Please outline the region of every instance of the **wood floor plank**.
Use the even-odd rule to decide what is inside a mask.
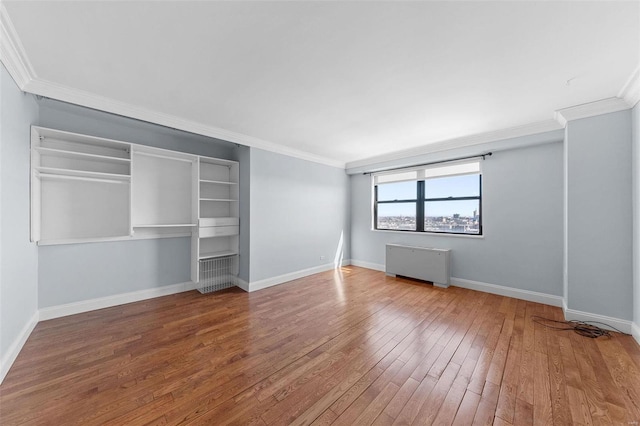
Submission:
[[[616,334],[610,339],[590,339],[571,332],[559,332],[532,322],[535,315],[562,320],[562,309],[460,288],[438,289],[427,283],[387,276],[382,272],[355,267],[344,267],[252,293],[231,289],[206,295],[186,292],[38,323],[0,387],[0,425],[97,425],[144,424],[297,425],[486,424],[507,425],[550,424],[628,424],[640,418],[640,348],[631,336]]]
[[[632,360],[618,343],[616,338],[605,340],[601,340],[597,342],[598,347],[603,356],[603,358],[613,380],[617,387],[622,390],[622,395],[628,415],[627,422],[633,422],[640,418],[640,386],[637,385],[640,383],[640,369],[638,369]]]
[[[399,389],[384,409],[384,414],[391,419],[393,424],[393,419],[397,418],[407,402],[411,396],[416,390],[421,383],[409,377]]]
[[[534,379],[534,392],[533,419],[534,423],[542,425],[549,424],[553,424],[550,383],[547,351],[541,351],[534,354],[534,364],[536,373]]]
[[[595,424],[613,424],[608,412],[608,406],[603,393],[588,356],[584,349],[584,339],[576,334],[570,334],[569,336],[572,343],[572,347],[575,355],[576,365],[580,375],[580,388],[584,391],[587,401],[592,421]]]
[[[533,405],[523,399],[517,398],[516,401],[516,406],[514,420],[513,424],[516,425],[528,426],[529,425],[534,425],[533,412]]]
[[[587,400],[583,390],[567,385],[567,395],[569,402],[569,406],[571,417],[571,424],[589,425],[593,424]]]
[[[457,378],[451,386],[440,407],[433,421],[433,424],[438,425],[449,425],[453,423],[460,405],[465,394],[467,385],[466,381],[458,381]]]
[[[438,379],[436,384],[431,391],[428,398],[424,401],[417,414],[415,424],[431,424],[437,415],[450,390],[460,368],[458,364],[449,363],[446,369]]]
[[[456,426],[468,425],[472,423],[480,401],[481,396],[471,391],[466,390],[453,422],[452,424]]]
[[[428,396],[437,383],[437,380],[430,376],[425,376],[425,377],[404,406],[395,420],[393,424],[396,425],[410,425],[415,419],[423,403],[427,400]]]
[[[376,418],[381,414],[383,410],[400,388],[395,383],[389,382],[386,385],[354,420],[346,415],[337,418],[336,424],[340,424],[340,422],[344,422],[343,424],[349,425],[356,424],[373,424]],[[354,406],[354,403],[350,408]],[[355,409],[354,412],[358,412]]]
[[[513,419],[515,411],[515,404],[517,395],[518,379],[520,370],[521,348],[521,337],[516,333],[514,325],[514,335],[510,341],[509,351],[507,357],[504,373],[504,377],[501,384],[500,392],[496,410],[496,416],[509,423],[513,423]]]
[[[550,389],[553,420],[554,424],[571,424],[570,410],[567,410],[568,405],[567,386],[562,356],[560,349],[560,337],[556,334],[548,334],[547,345],[548,368],[550,381]]]
[[[491,382],[486,382],[480,400],[479,404],[474,417],[473,424],[476,425],[492,425],[495,415],[495,408],[497,404],[499,393],[499,387]]]
[[[533,353],[535,349],[534,340],[534,324],[531,318],[530,302],[525,302],[519,305],[524,309],[525,315],[523,323],[521,357],[518,383],[517,398],[527,402],[533,405],[533,397],[534,357]]]

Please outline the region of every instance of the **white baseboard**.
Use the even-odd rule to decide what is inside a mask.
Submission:
[[[310,268],[289,273],[274,277],[252,282],[249,283],[248,291],[251,292],[263,289],[311,275],[335,269],[335,264],[333,263],[326,264]],[[340,266],[345,266],[353,264],[351,260],[343,260]]]
[[[351,259],[351,265],[365,268],[384,272],[386,271],[385,265],[381,264],[379,264],[363,261]]]
[[[451,285],[455,286],[514,298],[561,307],[563,302],[563,297],[526,290],[519,289],[503,286],[453,277],[452,277],[450,279]],[[352,259],[351,264],[355,266],[362,267],[369,269],[385,272],[385,265]]]
[[[573,320],[589,322],[598,322],[602,324],[593,324],[605,328],[612,329],[614,328],[624,333],[633,334],[632,325],[634,324],[630,321],[612,317],[596,314],[571,309],[564,307],[564,315],[566,320]]]
[[[186,282],[177,284],[120,294],[71,303],[50,307],[41,308],[39,311],[41,321],[67,316],[90,311],[129,303],[178,293],[195,289],[194,282]]]
[[[2,356],[0,360],[0,384],[1,384],[30,335],[36,326],[39,320],[39,312],[36,311],[20,332],[7,351],[7,353]]]
[[[632,331],[631,333],[633,337],[640,346],[640,326],[637,324],[632,322],[631,329],[632,327]]]
[[[240,278],[237,278],[237,281],[236,286],[240,288],[246,292],[249,292],[249,283],[245,281]]]
[[[498,285],[458,278],[451,277],[451,285],[464,288],[495,294],[533,302],[545,304],[558,307],[562,307],[563,299],[562,297],[548,294]]]

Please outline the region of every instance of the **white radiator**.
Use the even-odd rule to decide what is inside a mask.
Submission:
[[[386,274],[390,276],[394,276],[398,275],[432,282],[434,286],[446,288],[450,285],[450,254],[451,250],[431,248],[406,246],[395,244],[386,244]]]

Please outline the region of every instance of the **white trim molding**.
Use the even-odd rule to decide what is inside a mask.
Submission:
[[[333,262],[327,264],[288,273],[282,275],[256,281],[250,282],[248,291],[251,292],[260,290],[277,285],[319,273],[335,269],[337,268]],[[340,266],[346,266],[351,264],[351,260],[343,260]]]
[[[464,288],[488,293],[500,295],[533,302],[545,304],[558,307],[562,307],[563,301],[562,297],[549,294],[514,288],[493,284],[453,277],[450,280],[452,286]],[[351,260],[351,265],[361,267],[378,271],[385,272],[385,266],[381,264],[372,263],[364,261],[355,260]]]
[[[555,113],[555,117],[559,124],[565,127],[567,122],[580,119],[616,112],[629,109],[632,107],[624,100],[617,97],[613,97],[557,110]]]
[[[56,306],[41,308],[39,312],[41,321],[67,316],[90,311],[111,307],[153,298],[189,291],[195,289],[195,284],[190,281],[182,283],[132,292],[98,298],[70,303]]]
[[[168,127],[193,133],[268,151],[334,167],[345,168],[345,162],[317,155],[247,135],[204,124],[183,118],[119,101],[38,78],[34,78],[21,89],[30,93],[78,105],[153,123]]]
[[[27,340],[38,323],[39,319],[39,312],[36,311],[22,329],[19,334],[10,346],[5,354],[3,354],[0,360],[0,384],[2,383],[7,374],[23,347]]]
[[[634,107],[640,100],[640,65],[632,74],[618,94],[618,97],[623,99],[631,106],[629,107]]]
[[[237,278],[236,287],[237,287],[245,291],[245,292],[249,292],[249,283],[246,281],[240,278]]]
[[[634,323],[632,323],[631,328],[632,328],[632,332],[631,333],[636,342],[640,345],[640,327],[638,324]]]
[[[5,6],[0,3],[0,60],[5,66],[11,76],[23,91],[28,82],[36,78],[34,70],[25,52],[22,44],[11,21]]]
[[[561,129],[563,127],[555,120],[548,120],[540,122],[532,123],[514,127],[488,132],[471,135],[453,139],[444,140],[417,147],[376,156],[349,162],[345,166],[350,172],[359,173],[361,168],[365,167],[418,156],[439,153],[456,149],[485,145],[489,143],[544,133]],[[550,141],[542,140],[538,143],[547,143]],[[512,148],[520,147],[514,145]]]
[[[574,320],[588,322],[597,322],[601,324],[593,324],[603,328],[605,328],[613,330],[614,328],[624,333],[632,334],[632,322],[627,320],[591,313],[576,310],[567,308],[565,304],[563,307],[565,319],[569,321]]]
[[[378,271],[385,272],[386,270],[385,265],[352,259],[351,261],[351,265],[359,267],[361,267]]]
[[[451,277],[451,285],[454,286],[498,295],[505,296],[528,301],[559,307],[562,307],[563,298],[560,296],[509,287],[481,282],[465,279]]]

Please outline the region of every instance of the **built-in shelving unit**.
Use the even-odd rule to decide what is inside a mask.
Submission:
[[[239,164],[234,161],[205,157],[107,139],[33,126],[31,146],[31,239],[41,245],[180,236],[192,236],[192,280],[209,291],[234,285],[237,272],[239,245]],[[208,283],[200,284],[203,279]]]
[[[132,152],[132,161],[135,166],[132,171],[132,228],[153,227],[169,227],[196,226],[197,216],[192,207],[193,189],[193,181],[197,175],[197,157],[190,155],[169,155],[163,150],[145,147],[135,147]]]
[[[192,272],[200,282],[208,270],[211,263],[223,263],[233,270],[237,267],[237,259],[239,248],[239,166],[237,162],[225,160],[221,160],[201,157],[199,161],[198,198],[198,238],[194,240],[192,247],[193,257],[199,259],[199,266]],[[212,285],[223,288],[228,280],[232,286],[231,280],[222,277]]]
[[[129,215],[131,163],[129,144],[110,140],[90,137],[80,137],[75,134],[56,130],[32,127],[32,240],[47,243],[73,242],[86,239],[101,240],[126,237],[130,234],[130,219]]]

